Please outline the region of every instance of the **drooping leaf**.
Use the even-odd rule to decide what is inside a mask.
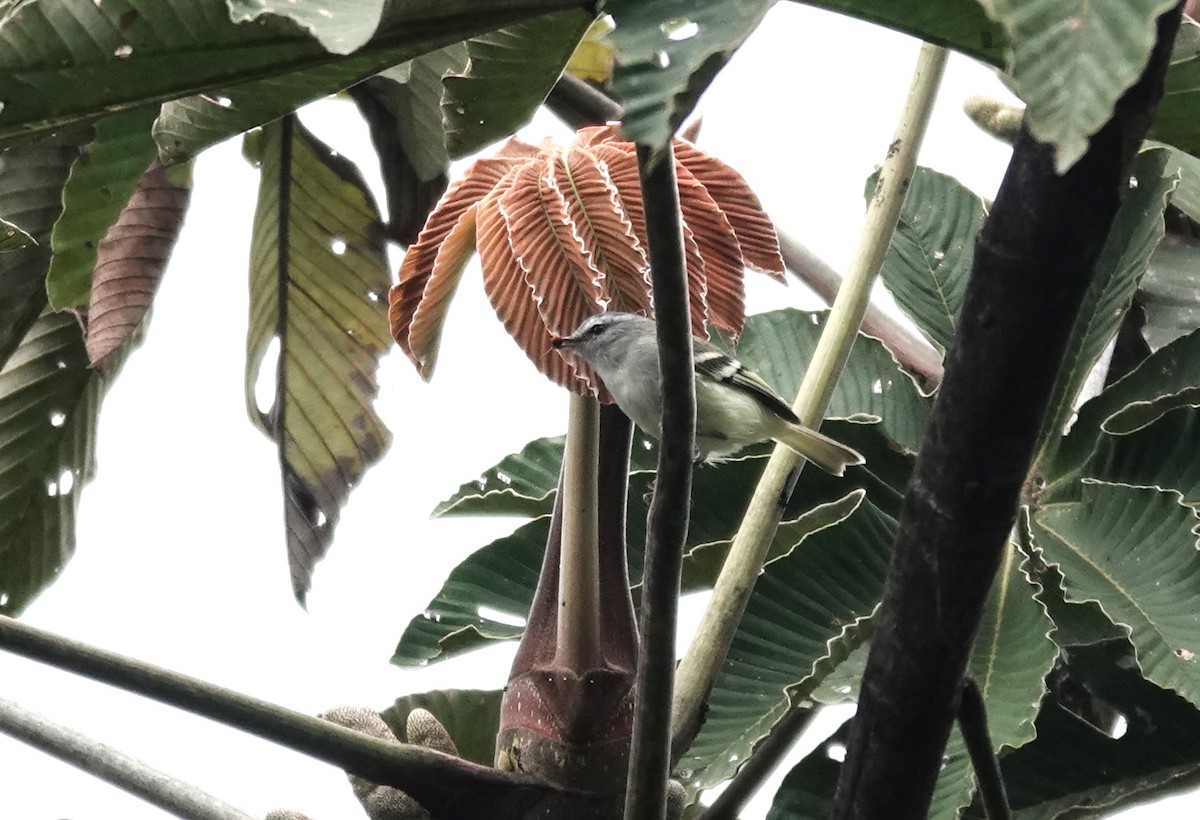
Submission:
[[[1180,179],[1170,203],[1192,219],[1200,221],[1200,158],[1179,149],[1169,148],[1170,156],[1164,173],[1169,176],[1179,175]],[[1195,32],[1190,26],[1186,31],[1190,34]],[[1151,146],[1158,147],[1155,143],[1151,142]]]
[[[36,241],[32,236],[19,226],[0,217],[0,253],[4,253],[38,245]]]
[[[593,21],[593,14],[580,8],[561,11],[474,37],[467,41],[469,68],[465,74],[446,77],[444,81],[445,93],[442,104],[446,125],[446,144],[452,157],[458,158],[470,155],[511,134],[528,122],[561,74],[568,60]]]
[[[0,83],[6,106],[0,112],[0,141],[55,129],[70,123],[203,91],[232,124],[194,123],[201,135],[185,133],[186,117],[164,132],[160,146],[173,162],[218,139],[216,131],[229,135],[277,117],[304,102],[339,89],[417,55],[530,17],[573,5],[553,0],[530,0],[520,3],[471,0],[446,0],[431,13],[429,5],[392,4],[370,42],[346,58],[332,54],[298,24],[272,16],[252,23],[234,24],[224,0],[122,0],[97,4],[89,0],[69,0],[59,3],[18,3],[0,11]],[[319,9],[330,4],[305,1],[304,6]],[[220,104],[222,96],[232,101],[228,108]]]
[[[432,517],[463,513],[456,510],[467,501],[476,502],[477,506],[465,514],[507,514],[536,516],[548,512],[549,497],[557,487],[565,443],[565,436],[533,440],[519,452],[506,457],[475,480],[463,484],[458,491],[435,508]]]
[[[375,33],[385,6],[384,0],[341,0],[335,3],[307,0],[227,0],[231,20],[235,23],[247,23],[267,15],[274,15],[290,19],[309,32],[327,51],[342,55],[350,54],[365,45]]]
[[[612,88],[624,104],[622,127],[626,139],[662,149],[692,110],[705,89],[740,44],[753,31],[772,4],[769,0],[726,0],[701,4],[680,0],[661,0],[652,4],[630,0],[616,0],[605,7],[615,20],[615,30],[609,35],[617,55]]]
[[[1048,562],[1058,564],[1063,574],[1066,597],[1072,601],[1096,600],[1114,621],[1128,630],[1142,671],[1150,681],[1173,690],[1194,703],[1200,702],[1200,666],[1196,654],[1200,649],[1200,613],[1193,604],[1200,593],[1200,554],[1196,548],[1197,513],[1176,492],[1109,484],[1083,484],[1080,501],[1049,505],[1034,516],[1034,535]]]
[[[829,672],[869,635],[869,620],[881,596],[895,525],[894,521],[866,501],[840,525],[810,533],[791,552],[767,565],[760,576],[708,702],[707,717],[693,744],[681,760],[678,769],[689,773],[688,784],[700,788],[712,787],[733,774],[787,709],[790,701],[804,700]]]
[[[906,195],[898,224],[882,266],[881,277],[899,304],[925,334],[944,351],[948,349],[953,338],[963,295],[972,264],[975,238],[986,216],[983,200],[951,177],[925,168],[918,168]]]
[[[979,0],[990,16],[1004,27],[1008,38],[1008,69],[1015,91],[1027,104],[1025,122],[1035,138],[1055,146],[1056,168],[1063,174],[1084,154],[1089,139],[1111,116],[1116,101],[1141,75],[1155,41],[1157,16],[1175,4],[1169,0]]]
[[[388,101],[402,145],[422,180],[429,180],[443,173],[451,161],[445,146],[445,128],[442,109],[443,79],[449,74],[463,71],[469,58],[465,43],[455,43],[383,72],[376,78],[366,81],[377,83]]]
[[[139,179],[136,189],[97,247],[95,269],[92,277],[85,341],[90,364],[105,370],[109,369],[117,353],[130,339],[145,317],[155,295],[169,256],[181,229],[190,194],[190,180],[186,179],[191,167],[181,168],[173,175],[155,158]],[[183,184],[177,183],[173,177],[184,176]]]
[[[502,690],[457,690],[452,689],[425,692],[398,698],[394,704],[380,713],[398,739],[409,743],[405,733],[408,714],[415,708],[422,708],[432,713],[446,729],[463,759],[491,767],[494,761]]]
[[[1096,265],[1082,306],[1072,329],[1065,356],[1051,399],[1050,409],[1045,418],[1037,452],[1039,456],[1058,439],[1072,411],[1072,405],[1085,379],[1118,329],[1152,253],[1164,233],[1162,214],[1175,181],[1163,175],[1167,156],[1165,151],[1144,151],[1137,157],[1133,178],[1138,181],[1119,208]]]
[[[38,318],[0,372],[0,440],[5,444],[0,452],[0,614],[17,615],[55,579],[75,550],[75,515],[82,488],[94,472],[95,425],[104,384],[101,376],[88,368],[80,327],[74,316],[46,311]]]
[[[1041,602],[1054,625],[1051,638],[1059,648],[1067,649],[1078,646],[1086,646],[1125,638],[1126,631],[1114,623],[1096,601],[1069,601],[1064,591],[1062,572],[1057,565],[1045,563],[1039,559],[1035,577],[1038,588],[1035,597]]]
[[[81,150],[73,165],[63,193],[63,214],[55,224],[51,239],[53,255],[46,283],[50,304],[57,310],[87,306],[100,241],[119,216],[137,187],[139,180],[158,152],[149,130],[158,110],[158,106],[146,106],[99,120],[95,127],[95,138]]]
[[[1146,681],[1127,661],[1128,644],[1123,642],[1077,648],[1068,654],[1067,674],[1079,685],[1125,719],[1125,731],[1118,738],[1089,724],[1056,701],[1047,702],[1037,719],[1036,740],[1001,758],[1001,771],[1014,817],[1026,820],[1107,815],[1116,808],[1196,787],[1200,782],[1200,754],[1195,739],[1200,732],[1200,714],[1187,701]],[[977,804],[963,815],[974,820],[986,816]]]
[[[247,142],[247,150],[262,170],[251,252],[251,304],[247,350],[246,403],[252,421],[277,444],[284,479],[287,540],[294,592],[303,601],[315,564],[328,550],[341,509],[353,487],[387,447],[391,436],[373,409],[378,361],[387,346],[384,298],[389,279],[378,213],[356,168],[308,133],[301,125],[289,119],[264,128],[259,139]],[[255,394],[273,338],[279,345],[273,404],[266,412],[257,406]]]
[[[1151,255],[1145,277],[1142,281],[1139,299],[1145,310],[1146,322],[1142,332],[1152,349],[1157,349],[1200,327],[1200,300],[1196,297],[1200,288],[1200,241],[1169,233]]]
[[[0,254],[0,368],[10,356],[41,312],[46,302],[45,278],[51,256],[50,242],[51,230],[62,209],[62,189],[77,153],[76,146],[87,140],[89,135],[78,130],[32,145],[14,147],[0,154],[0,215],[20,225],[37,243]]]

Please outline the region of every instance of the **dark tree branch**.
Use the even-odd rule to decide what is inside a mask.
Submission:
[[[666,809],[666,788],[670,767],[671,708],[674,680],[675,637],[682,556],[688,529],[695,427],[695,400],[689,303],[685,275],[682,229],[673,151],[669,142],[652,163],[650,148],[638,145],[638,161],[649,244],[663,397],[662,432],[655,489],[648,516],[644,586],[639,623],[642,640],[638,657],[635,711],[625,809],[625,820],[662,820]]]
[[[225,724],[331,764],[371,781],[400,788],[417,800],[435,820],[487,820],[502,818],[513,820],[554,816],[612,820],[616,808],[608,801],[555,788],[528,777],[505,773],[422,747],[387,743],[344,727],[193,678],[48,633],[10,618],[0,616],[0,649],[130,691]]]
[[[907,490],[895,547],[834,806],[833,818],[914,820],[926,817],[980,615],[1016,515],[1018,501],[1073,323],[1123,191],[1127,189],[1131,163],[1156,109],[1181,9],[1179,5],[1159,19],[1157,43],[1142,78],[1120,98],[1112,118],[1091,140],[1087,153],[1062,177],[1055,173],[1052,149],[1021,132],[991,215],[981,233],[956,337],[947,357],[944,381]]]
[[[545,105],[571,128],[579,129],[585,127],[599,125],[620,119],[622,112],[622,106],[603,92],[565,71],[549,92]]]
[[[1010,820],[1011,814],[998,760],[995,754],[987,722],[986,710],[982,694],[973,678],[969,676],[963,680],[958,715],[958,721],[974,771],[982,804],[988,820]]]

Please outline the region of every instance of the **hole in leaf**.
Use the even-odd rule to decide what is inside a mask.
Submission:
[[[871,387],[871,391],[873,394],[880,395],[883,393],[883,382],[879,379],[875,379]]]
[[[57,482],[52,481],[47,483],[46,488],[46,493],[48,497],[58,497],[58,487]]]
[[[659,68],[665,69],[669,67],[670,63],[670,58],[666,51],[659,50],[655,56],[655,62]]]
[[[277,386],[276,382],[281,344],[278,336],[274,336],[270,341],[260,363],[260,367],[254,386],[254,393],[256,408],[264,415],[270,414],[275,402]]]
[[[49,421],[52,427],[58,428],[64,426],[67,416],[63,411],[55,410],[49,414]]]
[[[699,25],[695,22],[687,18],[673,18],[662,23],[660,28],[670,41],[681,41],[689,39],[695,36],[699,33]]]
[[[333,253],[340,256],[346,252],[347,248],[347,243],[341,237],[334,237],[330,243],[330,248]]]
[[[1106,733],[1113,739],[1119,739],[1125,735],[1128,729],[1128,722],[1123,714],[1118,713],[1113,720]]]
[[[58,490],[60,495],[66,495],[70,493],[73,487],[74,481],[74,473],[70,470],[63,470],[58,479]]]
[[[328,519],[326,515],[322,510],[318,510],[316,515],[315,522],[315,527],[323,527],[327,525]]]
[[[0,593],[0,606],[6,606],[10,599],[9,593],[5,592]]]
[[[131,56],[133,52],[133,46],[129,44],[124,44],[114,49],[114,56],[121,59]]]
[[[367,297],[371,302],[378,303],[380,300],[380,294],[372,290],[367,292]]]
[[[945,251],[941,250],[937,250],[933,252],[932,256],[935,261],[940,261],[944,260],[945,256]]]
[[[477,613],[480,618],[511,626],[524,628],[526,624],[526,619],[501,610],[484,605],[480,605],[477,609]]]
[[[846,756],[846,746],[840,743],[831,743],[826,748],[826,754],[829,759],[840,763],[844,761]]]

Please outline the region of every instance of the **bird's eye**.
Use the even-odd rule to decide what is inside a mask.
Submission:
[[[591,327],[587,330],[587,335],[595,337],[601,334],[604,330],[606,326],[602,324],[596,324]]]

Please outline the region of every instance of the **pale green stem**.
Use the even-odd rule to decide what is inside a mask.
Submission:
[[[815,426],[822,420],[867,308],[871,291],[897,223],[944,69],[947,51],[926,43],[922,45],[908,98],[868,207],[863,232],[793,406],[803,422]],[[775,533],[785,498],[803,461],[786,447],[776,446],[736,535],[697,631],[679,667],[673,707],[672,736],[688,743],[698,726],[703,705],[723,663]],[[677,743],[676,757],[684,751]]]
[[[597,666],[600,661],[600,592],[597,503],[598,489],[599,405],[594,398],[573,395],[571,399],[568,431],[564,455],[562,541],[558,597],[556,662],[570,669],[581,670]]]

